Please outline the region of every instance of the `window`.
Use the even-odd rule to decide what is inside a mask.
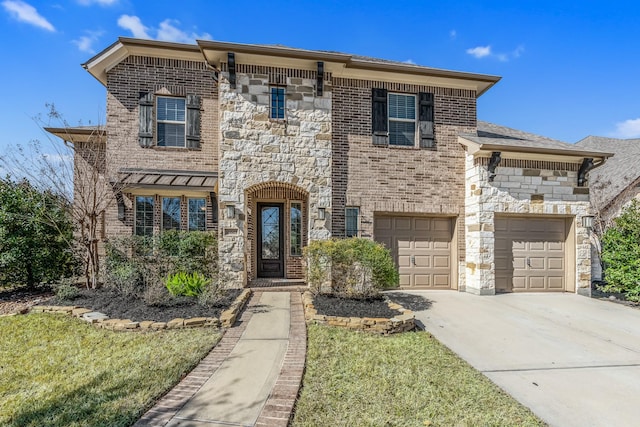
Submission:
[[[206,200],[203,198],[189,198],[188,201],[188,231],[204,231],[206,228]]]
[[[157,97],[156,113],[157,133],[157,145],[168,147],[185,147],[186,133],[185,135],[186,123],[186,103],[184,98]]]
[[[162,197],[162,230],[179,230],[181,222],[181,216],[180,197]]]
[[[416,121],[416,100],[414,95],[392,94],[388,95],[389,143],[389,145],[404,146],[415,146]]]
[[[153,234],[154,196],[137,196],[135,200],[135,234],[141,236],[152,236]]]
[[[290,213],[290,256],[302,256],[302,204],[299,202],[291,202]]]
[[[270,118],[275,119],[285,119],[285,88],[281,87],[271,87],[271,101]]]
[[[359,217],[359,207],[347,207],[345,210],[345,233],[346,237],[357,237],[359,233],[358,227]]]

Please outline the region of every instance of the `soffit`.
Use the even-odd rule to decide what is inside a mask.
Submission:
[[[106,143],[107,137],[107,133],[104,127],[96,126],[83,126],[79,127],[55,128],[50,127],[44,129],[44,130],[68,142],[75,143]]]

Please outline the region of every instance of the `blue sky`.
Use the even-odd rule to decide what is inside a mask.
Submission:
[[[339,51],[413,63],[434,67],[503,76],[502,80],[478,100],[478,115],[480,119],[573,143],[591,134],[625,138],[640,137],[640,78],[636,75],[640,65],[640,2],[540,1],[467,2],[463,1],[305,1],[235,1],[229,2],[195,1],[70,0],[66,1],[0,0],[0,51],[5,64],[1,68],[0,153],[34,139],[46,139],[32,117],[46,114],[45,103],[53,103],[71,125],[103,123],[105,119],[106,91],[103,86],[79,65],[122,36],[159,39],[190,43],[197,38],[247,43],[278,44],[301,48]]]

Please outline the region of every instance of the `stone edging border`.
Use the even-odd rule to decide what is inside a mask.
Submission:
[[[393,302],[385,297],[387,303],[390,308],[401,312],[403,314],[390,318],[370,318],[329,316],[318,314],[313,304],[313,294],[307,290],[303,295],[303,304],[305,312],[305,318],[308,323],[325,324],[325,325],[341,327],[353,330],[357,330],[384,335],[388,335],[410,331],[416,329],[415,320],[415,316],[411,310],[406,309],[399,304]]]
[[[102,313],[81,307],[77,306],[50,306],[44,305],[31,307],[29,311],[37,313],[55,313],[69,315],[79,318],[95,325],[100,328],[117,331],[128,331],[151,330],[174,329],[209,326],[218,327],[222,326],[226,328],[231,327],[251,295],[251,289],[244,289],[228,309],[222,312],[219,319],[213,317],[179,318],[173,319],[168,322],[162,322],[146,321],[134,322],[129,319],[112,319]]]

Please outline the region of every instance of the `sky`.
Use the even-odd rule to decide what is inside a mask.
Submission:
[[[0,0],[0,52],[4,65],[0,69],[0,154],[35,139],[49,143],[36,118],[47,119],[48,104],[53,104],[71,126],[105,123],[106,89],[80,66],[122,36],[192,43],[198,38],[242,43],[275,44],[314,50],[328,50],[408,62],[431,67],[502,76],[502,80],[478,99],[478,119],[573,143],[589,135],[640,139],[640,77],[640,1],[510,1],[398,0],[248,1],[216,2],[209,0],[196,1],[70,0],[64,1]]]

